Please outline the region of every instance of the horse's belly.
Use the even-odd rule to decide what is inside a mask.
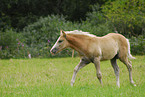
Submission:
[[[108,53],[106,52],[102,52],[101,59],[102,60],[109,60],[113,58],[114,58],[114,57],[117,53],[117,51],[111,50],[113,51],[108,51]]]

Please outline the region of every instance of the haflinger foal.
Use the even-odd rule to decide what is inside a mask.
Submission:
[[[62,31],[61,29],[61,33],[60,36],[57,40],[53,47],[51,48],[50,52],[53,54],[55,54],[63,50],[64,49],[69,47],[76,50],[79,54],[81,58],[80,62],[79,63],[74,69],[74,71],[71,82],[71,87],[74,84],[77,72],[82,68],[91,62],[94,63],[96,70],[97,77],[102,85],[102,75],[100,69],[100,61],[105,60],[110,60],[116,76],[116,83],[118,87],[120,87],[119,76],[119,68],[117,64],[117,59],[118,59],[125,64],[129,72],[129,76],[130,82],[132,85],[136,86],[132,78],[132,66],[131,61],[127,60],[129,59],[127,58],[134,59],[136,58],[132,56],[130,52],[130,45],[129,40],[124,37],[123,35],[115,33],[110,33],[105,36],[101,37],[98,37],[94,35],[87,33],[89,32],[84,32],[76,30],[72,31]]]

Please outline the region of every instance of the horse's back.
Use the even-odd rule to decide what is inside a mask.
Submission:
[[[118,43],[118,47],[119,46],[124,43],[124,45],[128,45],[127,44],[126,38],[122,35],[117,33],[110,33],[102,37],[101,41],[105,43],[106,41],[106,43],[111,42],[112,43],[117,42]]]

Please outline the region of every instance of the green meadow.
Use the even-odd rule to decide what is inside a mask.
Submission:
[[[136,56],[137,59],[133,60],[130,61],[132,61],[133,69],[133,78],[137,86],[135,87],[130,84],[129,79],[129,75],[126,66],[118,60],[118,64],[120,69],[120,87],[119,89],[116,85],[116,80],[114,72],[112,67],[110,63],[110,61],[102,61],[101,64],[101,70],[103,78],[103,86],[101,86],[96,76],[96,73],[94,65],[92,63],[88,65],[79,71],[77,75],[75,83],[73,87],[71,87],[70,83],[74,68],[79,63],[79,59],[78,57],[74,58],[61,58],[39,59],[18,59],[0,60],[0,97],[145,97],[145,56]]]

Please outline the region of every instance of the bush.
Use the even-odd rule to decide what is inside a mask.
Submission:
[[[140,35],[141,36],[136,37],[132,37],[130,40],[131,48],[132,54],[137,55],[144,55],[145,53],[145,38],[144,37]]]
[[[86,31],[96,35],[98,36],[102,36],[107,34],[113,32],[112,28],[111,30],[108,24],[106,23],[98,25],[99,26],[93,25],[93,26],[88,22],[83,22],[81,27],[82,31]]]
[[[56,16],[54,15],[50,15],[52,16],[48,16],[43,18],[42,17],[36,22],[24,28],[23,33],[24,37],[26,37],[25,43],[28,45],[28,51],[31,53],[32,57],[51,57],[51,55],[49,51],[52,46],[56,41],[59,35],[60,35],[60,31],[61,29],[66,31],[67,30],[75,30],[79,28],[80,24],[76,23],[73,23],[69,21],[66,21],[64,16],[56,15]],[[60,53],[59,56],[64,56],[63,53]]]
[[[93,4],[92,9],[94,11],[87,13],[87,17],[86,21],[82,21],[82,24],[80,29],[84,31],[90,32],[98,36],[102,36],[107,34],[108,33],[113,32],[113,30],[111,26],[109,25],[111,25],[109,21],[106,21],[106,20],[103,13],[100,11],[100,6],[98,5],[94,5]]]
[[[25,44],[22,42],[24,38],[20,38],[23,36],[22,35],[15,32],[14,30],[10,29],[9,30],[1,31],[0,32],[0,58],[8,58],[23,57],[21,56],[25,54],[21,54],[22,52],[23,47],[24,49]]]

